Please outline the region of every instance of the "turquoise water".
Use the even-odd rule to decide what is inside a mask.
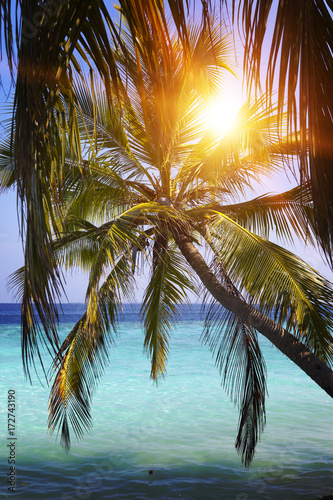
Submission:
[[[172,333],[166,378],[156,387],[150,379],[149,361],[143,350],[143,332],[131,309],[125,309],[125,320],[120,323],[117,347],[110,351],[110,361],[93,399],[93,430],[78,443],[74,437],[71,450],[67,455],[54,437],[47,434],[47,407],[49,388],[41,386],[34,375],[33,386],[25,381],[21,365],[19,316],[17,306],[1,304],[0,308],[1,388],[0,438],[1,446],[1,498],[78,500],[99,499],[180,499],[273,500],[314,499],[333,493],[333,436],[332,419],[333,401],[286,358],[264,340],[261,343],[268,369],[267,425],[251,467],[245,468],[234,448],[238,417],[237,411],[221,387],[219,375],[207,346],[200,344],[202,326],[197,305],[183,319]],[[8,390],[15,390],[16,402],[16,493],[8,491],[7,403]],[[67,306],[65,318],[60,327],[61,336],[68,333],[82,307],[78,305]]]

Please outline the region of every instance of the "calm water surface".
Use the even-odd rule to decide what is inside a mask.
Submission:
[[[157,499],[291,500],[298,499],[311,500],[333,493],[333,401],[286,358],[264,340],[261,343],[268,369],[267,425],[251,467],[245,469],[234,447],[238,418],[238,413],[221,386],[220,377],[208,348],[200,343],[202,328],[198,305],[186,312],[172,333],[166,378],[157,386],[149,379],[150,370],[149,361],[143,350],[143,332],[137,316],[138,307],[126,306],[115,347],[110,350],[110,361],[92,401],[94,428],[78,443],[73,437],[72,448],[68,454],[59,446],[59,440],[47,433],[47,409],[49,389],[34,373],[32,386],[24,379],[21,360],[19,306],[0,304],[0,358],[1,365],[0,396],[1,487],[0,498],[77,500],[112,499]],[[16,403],[15,440],[16,492],[9,492],[7,481],[10,466],[8,462],[7,400],[8,390],[15,390]],[[83,305],[74,304],[65,306],[60,329],[61,337],[65,336],[83,311]]]

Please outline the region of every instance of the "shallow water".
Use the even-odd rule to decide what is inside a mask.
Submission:
[[[71,451],[67,455],[54,437],[47,434],[47,405],[49,389],[40,385],[35,374],[33,387],[24,379],[21,362],[18,306],[1,304],[0,308],[1,392],[0,434],[1,438],[1,497],[28,499],[168,499],[284,500],[303,499],[311,500],[333,493],[333,459],[332,400],[286,358],[264,340],[261,343],[268,369],[267,425],[251,467],[245,469],[234,447],[238,418],[238,413],[221,386],[220,377],[208,348],[200,343],[202,328],[198,305],[182,317],[183,321],[177,325],[170,339],[170,351],[166,378],[156,387],[150,379],[149,361],[142,348],[143,334],[135,310],[125,309],[124,321],[119,324],[119,335],[116,341],[117,347],[110,350],[110,361],[92,401],[94,429],[78,443],[73,436]],[[6,482],[8,473],[7,394],[10,389],[15,390],[16,402],[15,442],[16,492],[9,492]],[[62,336],[69,332],[83,307],[75,304],[67,307],[59,330]]]

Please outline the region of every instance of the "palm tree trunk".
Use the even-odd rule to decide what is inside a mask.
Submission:
[[[178,246],[184,256],[190,265],[198,275],[203,284],[218,302],[254,328],[262,334],[284,354],[298,366],[316,383],[333,398],[333,371],[313,353],[301,342],[296,339],[293,335],[269,318],[245,302],[240,298],[229,293],[221,284],[210,269],[202,256],[186,234],[175,231],[173,235]]]

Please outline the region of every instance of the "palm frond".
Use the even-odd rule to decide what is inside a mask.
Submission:
[[[168,35],[165,35],[168,52],[167,60],[163,60],[164,42],[156,45],[154,29],[142,36],[143,40],[138,43],[138,37],[134,38],[133,32],[124,32],[122,39],[119,43],[122,49],[123,55],[120,62],[123,66],[123,77],[126,82],[127,95],[126,110],[130,110],[128,132],[132,151],[147,164],[155,167],[159,165],[163,185],[163,175],[170,176],[169,169],[189,145],[200,137],[200,107],[204,88],[211,90],[220,84],[222,69],[230,71],[227,54],[228,43],[225,36],[221,34],[221,28],[215,26],[209,32],[201,25],[189,27],[186,49],[179,40],[168,39]],[[154,46],[159,57],[151,57],[151,52],[146,51],[148,46]],[[189,127],[189,119],[195,127]],[[130,30],[134,29],[131,20]]]
[[[128,208],[135,198],[142,197],[142,189],[135,190],[136,183],[133,183],[134,189],[129,191],[129,186],[123,178],[116,173],[108,163],[105,164],[101,161],[92,160],[85,162],[80,169],[77,165],[73,165],[64,181],[63,195],[64,203],[60,206],[62,215],[66,219],[73,217],[85,218],[97,224],[101,224],[107,220],[113,220],[123,210]]]
[[[133,246],[141,248],[142,244],[142,238],[147,238],[147,232],[141,229],[145,224],[150,223],[154,225],[159,219],[163,221],[163,215],[166,216],[166,221],[177,217],[172,208],[162,206],[158,203],[143,203],[135,206],[125,211],[113,221],[106,223],[102,226],[102,237],[100,238],[98,251],[95,252],[94,258],[90,268],[89,281],[86,295],[86,299],[88,304],[87,313],[88,319],[92,324],[97,313],[96,309],[97,305],[96,298],[98,288],[101,277],[107,273],[108,268],[114,266],[116,261],[121,254],[131,260]]]
[[[227,74],[232,74],[236,76],[234,72],[234,65],[230,56],[232,52],[231,38],[223,25],[223,21],[218,22],[212,15],[207,24],[203,23],[194,25],[188,28],[189,34],[188,39],[191,52],[191,64],[193,68],[193,82],[192,86],[202,97],[210,99],[216,97],[220,94],[224,76]]]
[[[47,331],[51,342],[56,330],[56,311],[55,302],[61,301],[62,277],[53,258],[52,243],[52,221],[54,215],[51,191],[55,199],[61,198],[61,182],[65,158],[63,154],[67,139],[73,154],[79,155],[80,147],[75,113],[66,124],[63,100],[73,109],[74,100],[71,83],[71,73],[80,70],[74,52],[83,41],[91,45],[87,53],[94,60],[100,51],[109,56],[108,69],[100,67],[106,82],[110,81],[109,69],[112,73],[112,55],[108,47],[108,41],[103,21],[109,15],[103,3],[98,1],[93,5],[88,0],[57,4],[47,1],[46,10],[41,10],[40,1],[19,2],[19,10],[16,19],[17,36],[14,40],[17,44],[17,52],[11,50],[13,39],[7,39],[7,54],[10,60],[14,52],[18,59],[15,92],[13,119],[15,123],[12,140],[15,144],[14,157],[18,194],[21,204],[21,214],[22,234],[25,240],[26,293],[24,297],[22,326],[25,338],[33,334],[34,325],[31,321],[31,312],[35,303],[44,330]],[[32,33],[27,27],[28,19],[37,19]],[[8,17],[12,14],[6,9],[6,28],[8,28]],[[5,5],[1,2],[1,14]],[[12,2],[6,2],[8,8]],[[47,11],[53,14],[48,16]]]
[[[174,322],[180,318],[180,306],[188,301],[187,292],[196,290],[192,280],[189,277],[189,269],[181,255],[177,250],[173,248],[165,235],[162,242],[157,234],[154,249],[155,264],[152,269],[152,275],[144,296],[141,311],[144,322],[145,335],[144,346],[148,352],[151,358],[151,377],[157,382],[158,378],[165,374],[168,351],[170,330]]]
[[[95,154],[99,161],[110,162],[115,173],[121,172],[123,176],[127,174],[133,179],[139,179],[143,177],[152,181],[146,168],[139,161],[140,156],[132,153],[130,138],[137,125],[131,120],[131,134],[128,130],[125,110],[121,106],[121,104],[113,103],[111,106],[107,95],[101,83],[92,78],[90,86],[85,80],[77,80],[74,88],[76,99],[76,103],[78,110],[78,122],[81,139],[88,150],[90,157],[95,150]],[[148,159],[146,155],[142,155],[141,161],[147,162]],[[135,148],[134,153],[138,153]],[[140,132],[142,137],[142,128]]]
[[[271,93],[278,78],[278,106],[280,116],[286,109],[290,133],[300,127],[301,159],[299,167],[301,184],[306,183],[311,179],[312,191],[317,232],[328,261],[332,264],[333,212],[333,175],[331,165],[333,129],[333,100],[331,76],[333,69],[333,4],[325,0],[312,0],[305,2],[303,0],[271,2],[263,0],[242,0],[238,4],[233,0],[233,12],[238,14],[238,20],[242,27],[245,38],[245,50],[244,67],[249,86],[260,84],[260,74],[263,68],[262,51],[265,42],[271,43],[267,67],[265,68],[267,93]],[[274,11],[275,24],[271,40],[267,31],[267,18]],[[309,143],[309,155],[304,146]]]
[[[48,423],[51,434],[56,430],[61,432],[61,443],[68,452],[70,446],[70,428],[72,428],[76,437],[80,439],[85,431],[89,430],[92,424],[90,406],[94,391],[109,360],[108,351],[115,342],[111,332],[115,331],[117,317],[121,311],[121,303],[124,297],[128,299],[133,285],[133,280],[131,272],[131,262],[124,257],[119,259],[105,281],[96,294],[96,313],[93,322],[89,320],[88,312],[78,321],[61,346],[53,365],[53,370],[58,370],[51,390],[49,402],[49,418]]]
[[[214,248],[219,260],[232,280],[251,303],[265,314],[270,315],[287,329],[293,331],[295,336],[311,349],[318,357],[329,364],[333,362],[332,337],[331,330],[333,325],[332,320],[331,309],[333,298],[333,289],[331,284],[297,256],[275,244],[258,236],[237,224],[235,221],[220,213],[214,213],[208,225],[214,244]]]
[[[216,358],[216,364],[222,377],[222,383],[232,400],[238,407],[240,412],[237,437],[235,444],[237,450],[241,455],[246,466],[250,465],[255,453],[255,449],[266,422],[265,399],[267,391],[266,384],[266,367],[257,338],[256,332],[252,328],[213,300],[207,312],[206,316],[202,341],[209,345],[210,350]]]
[[[209,345],[210,350],[216,357],[216,364],[222,376],[222,382],[224,387],[230,395],[232,400],[238,407],[240,411],[238,432],[235,444],[237,451],[241,454],[244,465],[249,466],[253,459],[256,447],[266,423],[265,401],[267,392],[266,379],[266,365],[258,343],[257,334],[253,328],[230,311],[227,310],[204,290],[203,311],[207,310],[202,338],[203,342]],[[215,257],[210,267],[224,288],[232,295],[244,300],[239,291],[231,280],[221,262]]]
[[[131,258],[131,249],[133,245],[138,245],[143,232],[133,223],[137,217],[138,213],[124,212],[126,213],[112,221],[105,223],[98,227],[86,220],[72,216],[66,220],[66,229],[61,236],[56,239],[54,245],[57,258],[59,263],[69,269],[76,266],[86,271],[89,271],[89,282],[87,292],[87,298],[88,302],[95,299],[96,292],[99,287],[99,282],[102,276],[108,274],[108,269],[114,267],[120,256]],[[88,314],[87,319],[92,322]]]
[[[31,271],[27,270],[27,264],[10,275],[7,282],[9,287],[13,290],[17,300],[21,302],[21,319],[22,327],[21,334],[22,356],[23,366],[26,377],[31,381],[30,369],[32,366],[36,368],[36,358],[38,358],[41,367],[45,375],[46,375],[43,359],[43,350],[45,347],[52,357],[56,356],[59,348],[59,337],[57,331],[57,325],[59,318],[59,312],[56,304],[57,300],[52,294],[52,287],[49,286],[45,287],[45,283],[49,277],[46,269],[36,267]],[[42,295],[46,294],[46,300],[50,300],[51,304],[42,302],[35,302],[34,298]],[[57,269],[54,254],[52,259],[55,263],[55,269]],[[32,284],[28,286],[32,278],[34,280]]]
[[[83,219],[74,216],[66,219],[66,230],[55,240],[54,245],[59,265],[63,266],[67,270],[75,267],[85,271],[89,271],[96,255],[100,247],[101,243],[106,236],[109,229],[107,225],[99,227]]]
[[[12,0],[3,0],[0,4],[0,52],[2,55],[3,49],[3,43],[5,46],[6,54],[11,75],[13,78],[14,57],[15,49],[14,51],[13,43],[18,33],[18,26],[13,24],[12,5]],[[0,79],[0,84],[2,85],[1,77]]]
[[[271,231],[274,231],[276,235],[280,240],[292,243],[294,239],[294,235],[305,242],[310,244],[314,244],[313,236],[315,231],[312,196],[310,184],[304,187],[298,186],[286,192],[276,195],[264,195],[242,203],[215,207],[219,211],[224,213],[233,219],[243,227],[265,238],[269,237]]]
[[[7,190],[11,188],[15,185],[16,181],[16,176],[15,167],[13,159],[12,147],[11,142],[10,136],[8,136],[0,143],[0,192]]]

